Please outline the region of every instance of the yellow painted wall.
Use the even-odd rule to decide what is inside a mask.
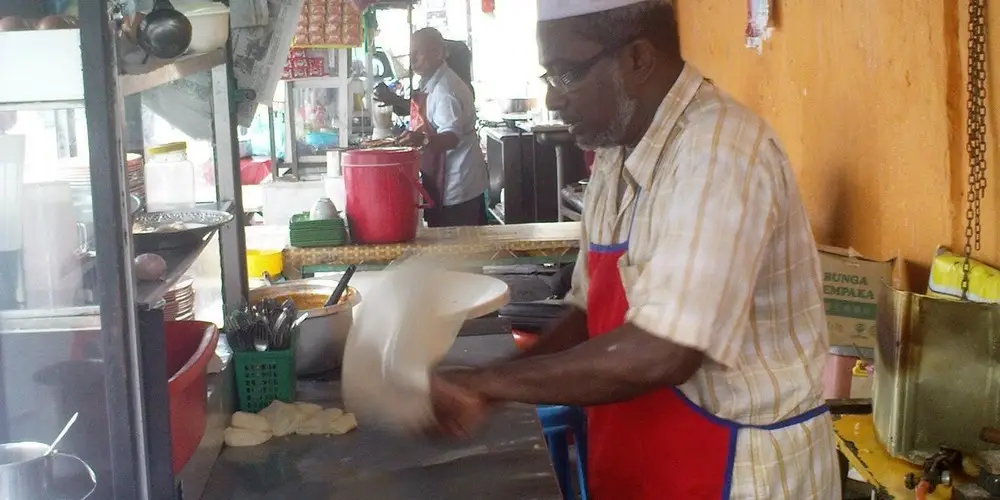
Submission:
[[[675,0],[685,56],[721,87],[764,116],[779,133],[793,161],[819,243],[852,247],[872,257],[902,257],[907,263],[901,274],[915,291],[926,287],[926,267],[936,246],[943,243],[959,250],[963,242],[967,169],[965,135],[967,1],[961,0],[775,0],[776,28],[761,55],[744,47],[745,0]],[[980,258],[1000,265],[1000,134],[1000,3],[995,2],[989,17],[991,75],[988,88],[990,158],[989,185],[983,210],[983,248]]]

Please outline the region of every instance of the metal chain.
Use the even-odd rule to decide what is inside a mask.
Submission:
[[[967,300],[972,251],[981,249],[981,201],[985,196],[987,183],[986,172],[986,154],[987,150],[986,137],[986,45],[985,0],[969,0],[968,76],[967,133],[968,138],[967,149],[969,156],[969,171],[968,184],[964,256],[962,282],[962,298]]]

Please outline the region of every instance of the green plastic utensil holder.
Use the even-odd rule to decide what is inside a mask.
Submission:
[[[234,351],[234,365],[239,406],[240,411],[255,413],[265,408],[277,399],[289,404],[295,402],[296,377],[295,366],[295,352],[298,331],[292,333],[291,347],[285,350],[260,352],[252,351]]]

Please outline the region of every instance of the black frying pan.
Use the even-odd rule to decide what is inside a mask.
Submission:
[[[172,59],[178,57],[186,51],[191,41],[192,35],[192,27],[188,18],[175,9],[169,0],[156,0],[153,9],[143,17],[139,25],[137,35],[137,43],[147,54],[162,59]]]

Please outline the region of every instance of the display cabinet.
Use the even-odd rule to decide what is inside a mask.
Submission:
[[[345,149],[351,144],[357,144],[362,138],[366,118],[363,101],[365,94],[365,87],[352,70],[351,50],[346,48],[331,49],[293,49],[289,63],[292,67],[285,82],[287,111],[286,132],[286,147],[285,158],[293,174],[304,179],[321,178],[326,169],[327,152]],[[310,66],[319,66],[320,70],[309,74]],[[297,73],[300,69],[296,65],[305,67],[305,73]],[[318,72],[319,76],[307,76]]]
[[[94,471],[96,488],[90,499],[174,499],[185,497],[184,474],[173,466],[169,402],[167,353],[172,342],[164,326],[164,316],[177,315],[168,302],[185,276],[200,280],[219,297],[204,318],[220,324],[221,311],[246,296],[245,249],[235,121],[235,85],[228,47],[166,60],[152,58],[130,59],[136,48],[123,35],[132,5],[102,0],[78,0],[78,21],[47,30],[0,31],[0,152],[0,349],[0,443],[49,442],[76,411],[80,417],[60,446],[61,452],[78,457]],[[164,237],[172,243],[150,245],[148,221],[170,220],[168,214],[144,214],[143,192],[158,187],[142,182],[142,157],[152,123],[143,119],[143,94],[164,85],[183,85],[185,78],[208,72],[211,76],[211,126],[215,137],[201,145],[212,175],[199,174],[199,204],[175,212],[215,214],[215,218],[180,224],[179,233],[194,229],[195,239]],[[51,493],[61,498],[83,498],[90,487],[89,473],[71,461],[57,466]],[[167,265],[162,280],[138,281],[132,259],[142,252],[157,253]],[[222,268],[214,274],[191,269],[206,254]],[[37,15],[6,11],[0,10],[0,17]]]

